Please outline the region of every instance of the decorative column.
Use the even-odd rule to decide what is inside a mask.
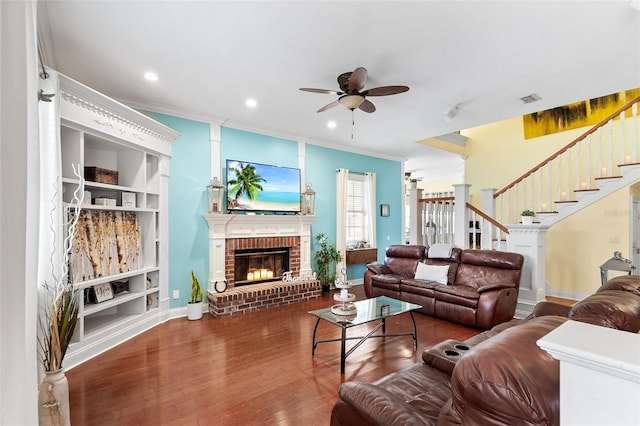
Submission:
[[[315,216],[309,215],[305,215],[301,216],[297,216],[300,220],[300,274],[310,273],[312,272],[311,251],[311,246],[312,242],[311,235],[311,224],[315,218]]]
[[[545,300],[545,292],[546,282],[545,278],[546,260],[546,234],[548,226],[534,224],[532,225],[505,225],[509,231],[507,239],[507,251],[512,252],[519,253],[524,256],[524,263],[521,276],[518,299],[515,316],[520,318],[524,318],[531,313],[538,302]]]
[[[411,244],[417,244],[421,245],[424,244],[423,235],[423,225],[421,207],[419,202],[420,194],[422,190],[417,188],[416,184],[412,183],[409,190],[409,207],[410,211],[409,218],[409,240]]]
[[[454,194],[455,198],[454,211],[454,241],[455,245],[461,248],[468,247],[469,214],[466,205],[469,200],[469,192],[470,184],[454,184]]]
[[[222,182],[224,182],[224,179],[222,175],[221,170],[220,163],[221,165],[220,153],[221,135],[220,137],[221,129],[221,122],[209,122],[210,130],[210,151],[211,155],[210,162],[210,178],[212,179],[216,177]]]
[[[500,250],[499,246],[501,237],[499,229],[497,231],[497,235],[494,235],[494,226],[489,222],[485,220],[482,221],[481,246],[484,249],[496,249]],[[490,217],[495,218],[496,217],[495,210],[495,202],[494,195],[497,190],[494,188],[482,189],[482,211]],[[497,242],[495,248],[494,243],[494,237]]]
[[[225,244],[227,223],[232,220],[235,216],[216,213],[212,213],[205,216],[209,229],[209,264],[208,291],[215,292],[215,286],[216,282],[220,282],[225,280]]]

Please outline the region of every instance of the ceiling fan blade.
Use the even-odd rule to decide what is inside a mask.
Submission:
[[[348,92],[357,92],[361,90],[364,86],[367,80],[367,76],[368,74],[366,69],[362,67],[358,67],[353,71],[349,77],[348,82]]]
[[[368,100],[365,99],[360,105],[359,108],[361,110],[368,113],[372,113],[376,111],[376,108],[373,103]]]
[[[319,109],[317,112],[319,113],[334,107],[338,105],[339,104],[339,100],[336,100],[332,102]]]
[[[392,95],[405,92],[409,90],[409,87],[405,86],[398,85],[396,86],[386,86],[369,89],[361,93],[364,96],[383,96]]]
[[[308,92],[325,94],[336,95],[341,95],[345,93],[333,90],[322,89],[310,88],[300,88],[299,90]]]

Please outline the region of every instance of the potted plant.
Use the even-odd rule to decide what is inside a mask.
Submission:
[[[318,270],[318,279],[320,280],[322,287],[322,292],[325,293],[329,292],[331,283],[335,281],[336,274],[335,269],[336,263],[342,260],[342,254],[330,243],[329,243],[327,238],[322,232],[315,237],[320,249],[315,251],[315,259]]]
[[[191,292],[190,299],[187,305],[187,316],[189,320],[198,320],[202,318],[203,314],[202,303],[203,295],[202,291],[201,286],[198,279],[193,270],[191,272]]]
[[[526,209],[521,212],[521,220],[522,224],[529,225],[533,224],[533,219],[536,213],[531,210],[527,209]]]

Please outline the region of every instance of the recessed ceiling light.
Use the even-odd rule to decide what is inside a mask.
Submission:
[[[327,127],[331,129],[336,128],[337,125],[335,121],[330,121],[327,123]]]
[[[247,99],[245,103],[247,107],[251,108],[255,108],[257,105],[257,101],[255,99],[249,98],[251,99]]]
[[[157,74],[153,72],[146,72],[144,75],[145,79],[149,80],[150,81],[158,81],[159,78]]]

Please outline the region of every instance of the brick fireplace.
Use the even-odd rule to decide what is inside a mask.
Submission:
[[[244,282],[240,285],[236,285],[235,272],[235,255],[237,250],[241,252],[268,249],[288,249],[289,270],[293,272],[293,277],[297,277],[302,273],[311,273],[311,243],[310,226],[315,216],[293,215],[238,215],[213,213],[205,216],[209,229],[209,253],[210,267],[208,279],[208,287],[209,311],[216,317],[230,315],[237,312],[244,312],[293,302],[319,296],[321,292],[319,282],[315,281],[284,283],[280,280],[255,284]]]
[[[255,270],[260,268],[250,268],[246,271],[238,271],[237,256],[249,253],[255,257],[268,257],[272,253],[287,252],[287,260],[286,269],[279,268],[275,265],[262,265],[266,269],[272,273],[276,273],[275,278],[282,277],[282,273],[291,270],[294,276],[298,276],[300,268],[300,236],[290,236],[288,237],[270,237],[227,239],[225,243],[225,276],[227,277],[228,287],[234,287],[237,285],[247,285],[262,281],[273,280],[273,274],[271,277],[263,276],[249,279],[246,275],[249,273],[254,274]],[[238,280],[237,276],[239,272],[245,276]]]

